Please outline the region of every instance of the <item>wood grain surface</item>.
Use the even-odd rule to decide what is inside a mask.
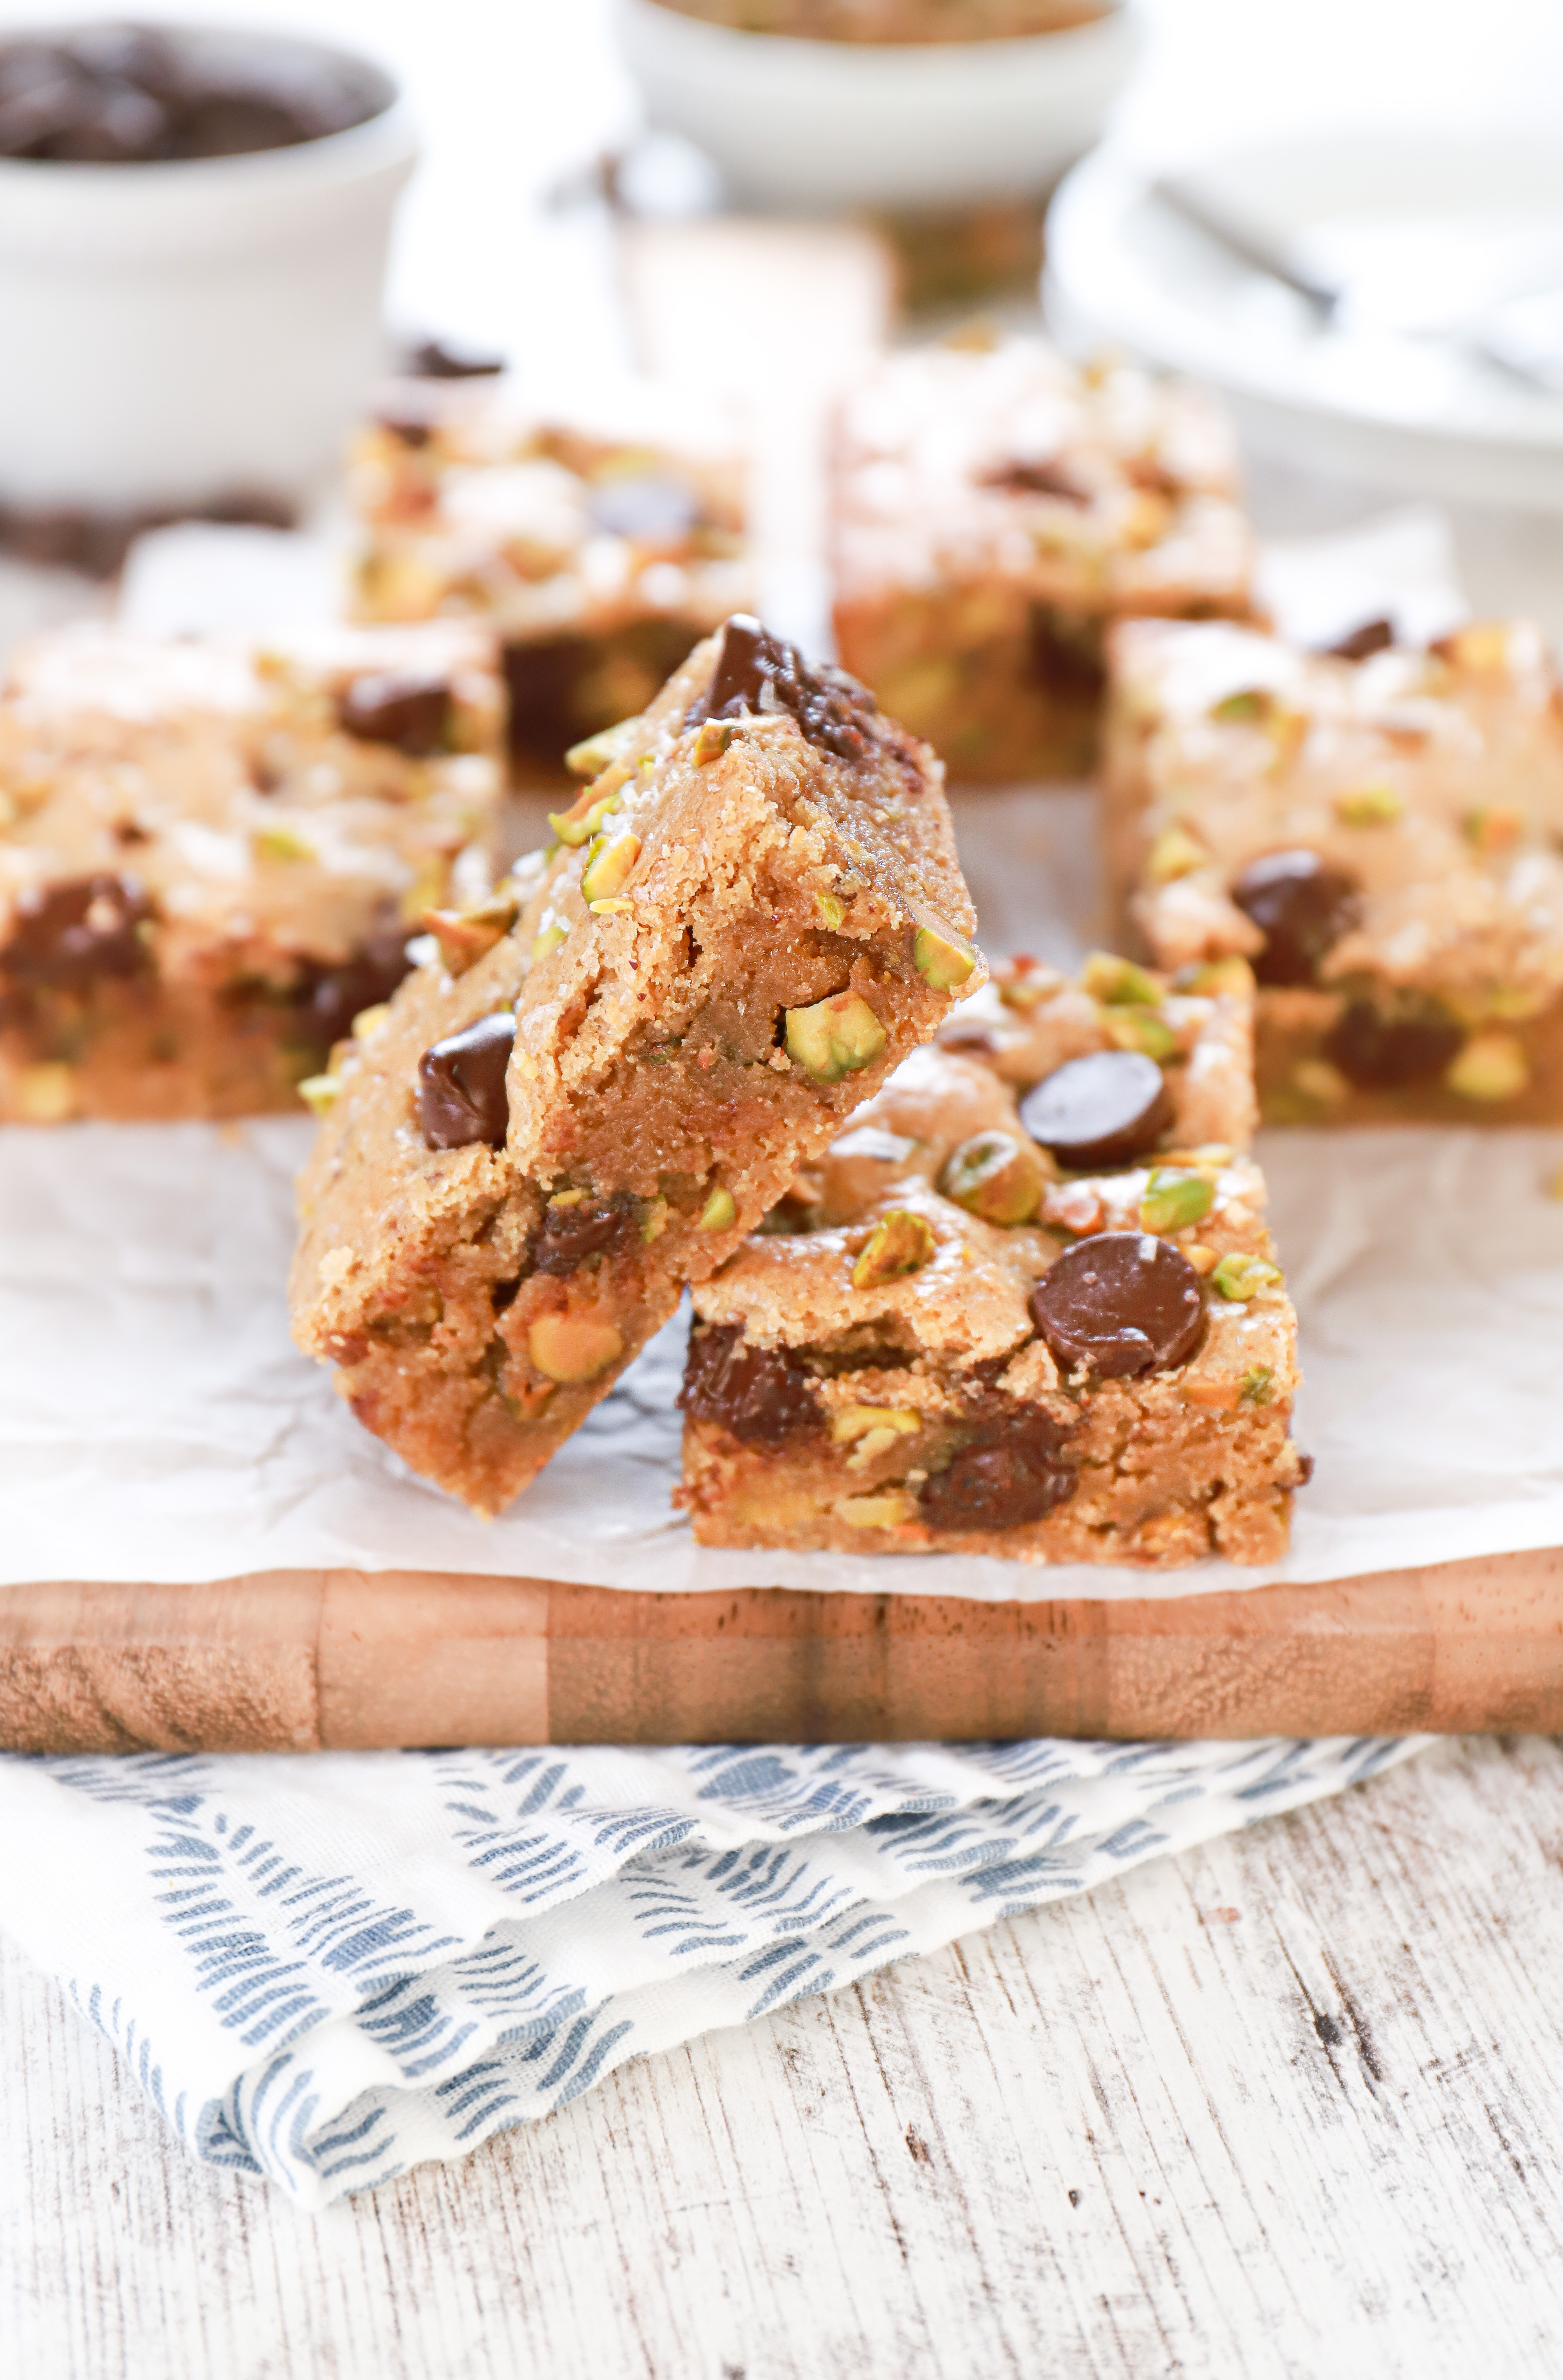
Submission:
[[[192,2165],[115,2055],[18,1955],[0,1945],[0,2371],[35,2380],[1552,2380],[1563,2364],[1563,1750],[1534,1742],[1448,1744],[1348,1794],[889,1969],[859,1986],[624,2068],[546,2120],[309,2219],[262,2183]]]
[[[1133,1600],[982,1603],[934,1597],[755,1590],[733,1594],[644,1595],[537,1582],[404,1572],[287,1572],[199,1586],[54,1585],[8,1589],[0,1597],[0,1747],[24,1751],[365,1748],[395,1744],[969,1739],[1050,1733],[1132,1738],[1563,1729],[1563,1548],[1327,1584]]]

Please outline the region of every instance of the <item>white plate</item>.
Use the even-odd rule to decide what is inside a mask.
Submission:
[[[1523,133],[1476,140],[1343,128],[1334,135],[1201,156],[1199,190],[1281,245],[1296,261],[1359,293],[1344,328],[1323,327],[1301,298],[1233,260],[1166,209],[1152,194],[1155,167],[1106,149],[1082,163],[1062,186],[1050,214],[1044,301],[1057,336],[1076,353],[1112,344],[1222,388],[1254,447],[1306,468],[1456,501],[1563,508],[1563,398],[1535,391],[1429,330],[1498,299],[1538,289],[1563,290],[1563,145]]]
[[[857,206],[938,207],[1042,191],[1099,136],[1109,106],[1126,82],[1138,48],[1138,26],[1127,6],[1080,27],[1024,39],[917,45],[854,44],[745,32],[685,16],[652,0],[617,0],[616,22],[624,53],[655,125],[693,140],[718,164],[736,198],[763,207],[814,212]]]

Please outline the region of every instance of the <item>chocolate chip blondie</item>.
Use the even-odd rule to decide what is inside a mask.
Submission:
[[[99,627],[70,628],[22,649],[0,690],[0,1119],[14,1122],[234,1116],[297,1106],[297,1085],[320,1072],[358,1013],[385,999],[407,969],[406,944],[430,905],[481,893],[503,778],[503,698],[488,638],[474,627],[456,625],[333,632],[257,646],[149,639]]]
[[[1121,897],[1159,965],[1183,969],[1242,955],[1258,977],[1258,1082],[1263,1111],[1273,1122],[1557,1122],[1563,1114],[1563,716],[1555,670],[1535,627],[1514,622],[1467,626],[1427,650],[1395,650],[1386,630],[1352,640],[1354,651],[1307,655],[1248,629],[1132,622],[1116,631],[1106,784],[1109,864]]]
[[[942,754],[955,781],[1065,777],[1086,771],[1096,758],[1105,683],[1104,634],[1111,620],[1129,613],[1248,617],[1254,546],[1236,497],[1233,451],[1224,421],[1205,395],[1122,366],[1081,372],[1039,340],[1015,337],[985,352],[939,346],[889,355],[842,408],[833,470],[835,625],[841,661]]]
[[[486,1513],[497,1511],[526,1484],[676,1305],[683,1281],[710,1273],[902,1057],[938,1028],[956,994],[981,978],[937,761],[839,671],[815,671],[751,619],[735,617],[694,653],[648,711],[599,740],[596,775],[553,822],[560,841],[486,905],[434,920],[441,948],[340,1061],[337,1097],[301,1184],[302,1234],[291,1287],[296,1336],[305,1351],[332,1363],[355,1413],[418,1470]]]
[[[914,1053],[721,1270],[697,1287],[686,1377],[684,1501],[701,1544],[866,1551],[987,1553],[1026,1560],[1181,1565],[1214,1551],[1244,1564],[1274,1560],[1287,1544],[1290,1493],[1306,1470],[1288,1434],[1297,1377],[1295,1318],[1264,1220],[1265,1184],[1244,1146],[1252,1124],[1252,987],[1234,967],[1208,994],[1179,994],[1124,962],[1097,957],[1078,984],[1023,963],[978,995],[930,1049]]]
[[[364,619],[403,621],[462,614],[487,622],[501,638],[513,766],[520,783],[559,784],[567,748],[614,722],[643,710],[697,640],[755,598],[746,544],[747,464],[731,422],[698,418],[688,402],[648,384],[631,385],[566,412],[540,410],[507,382],[410,380],[394,385],[355,443],[348,484],[362,531],[354,606]]]

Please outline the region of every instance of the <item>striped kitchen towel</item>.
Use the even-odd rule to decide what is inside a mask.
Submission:
[[[855,1980],[869,1970],[1371,1776],[1417,1747],[1418,1739],[1121,1745],[1045,1740],[986,1745],[459,1751],[258,1756],[0,1757],[1,1924],[108,2036],[190,2153],[212,2163],[269,2177],[303,2208],[390,2180],[420,2160],[461,2157],[496,2131],[546,2115],[624,2061]]]

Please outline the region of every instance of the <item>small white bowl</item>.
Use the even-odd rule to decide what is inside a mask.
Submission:
[[[236,492],[306,497],[337,458],[345,429],[382,366],[382,288],[394,204],[416,161],[417,140],[394,82],[380,67],[320,42],[271,33],[244,34],[245,47],[295,61],[319,57],[358,79],[376,111],[359,126],[290,147],[238,156],[149,164],[87,164],[0,158],[0,323],[4,323],[5,366],[0,374],[0,502],[18,507],[135,508],[192,504]],[[235,35],[180,27],[180,42],[232,53]]]
[[[616,0],[621,47],[657,127],[684,135],[714,159],[738,200],[767,209],[810,212],[854,207],[936,209],[1042,192],[1094,142],[1138,55],[1138,24],[1128,6],[1075,28],[1021,39],[915,45],[854,44],[746,32],[693,18],[649,0]]]

